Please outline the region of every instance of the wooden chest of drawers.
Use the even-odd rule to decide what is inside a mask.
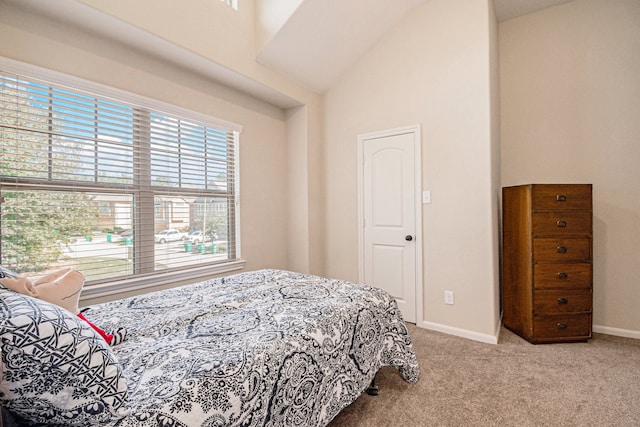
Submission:
[[[503,324],[512,331],[532,343],[543,343],[584,341],[592,337],[592,187],[588,184],[532,184],[503,188],[502,285]]]

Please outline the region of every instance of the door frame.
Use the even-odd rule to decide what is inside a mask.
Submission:
[[[414,169],[415,213],[415,232],[417,241],[415,245],[415,267],[416,287],[415,291],[416,299],[416,325],[421,327],[423,323],[423,277],[422,254],[423,250],[422,215],[422,185],[421,128],[419,124],[357,135],[357,178],[358,224],[358,240],[359,282],[364,283],[364,258],[365,254],[364,243],[364,144],[370,140],[406,134],[414,134],[414,159],[415,165]]]

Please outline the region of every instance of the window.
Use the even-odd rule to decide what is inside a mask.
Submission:
[[[152,280],[154,273],[193,271],[195,267],[220,269],[239,261],[236,156],[238,126],[125,93],[126,100],[115,100],[124,93],[99,87],[99,94],[4,70],[11,67],[0,61],[0,248],[1,264],[28,276],[38,277],[54,269],[70,266],[83,272],[87,280],[85,289],[107,283],[138,278]]]
[[[229,6],[233,8],[234,10],[238,10],[238,0],[220,0],[225,3]]]

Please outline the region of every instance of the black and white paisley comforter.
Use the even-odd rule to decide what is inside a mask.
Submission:
[[[396,367],[405,380],[412,383],[417,381],[419,370],[410,338],[395,301],[383,291],[367,286],[278,270],[264,270],[231,276],[91,307],[86,314],[91,320],[105,328],[125,326],[130,330],[127,340],[113,349],[123,368],[129,391],[131,414],[111,425],[120,427],[139,426],[324,426],[367,388],[379,367],[387,365]]]

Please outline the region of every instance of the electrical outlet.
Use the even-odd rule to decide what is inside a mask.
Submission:
[[[423,198],[422,202],[425,204],[430,204],[431,202],[431,192],[429,191],[423,191],[422,198],[423,196]]]
[[[454,304],[454,292],[452,291],[448,291],[448,290],[444,292],[444,300],[445,304],[452,305]]]

